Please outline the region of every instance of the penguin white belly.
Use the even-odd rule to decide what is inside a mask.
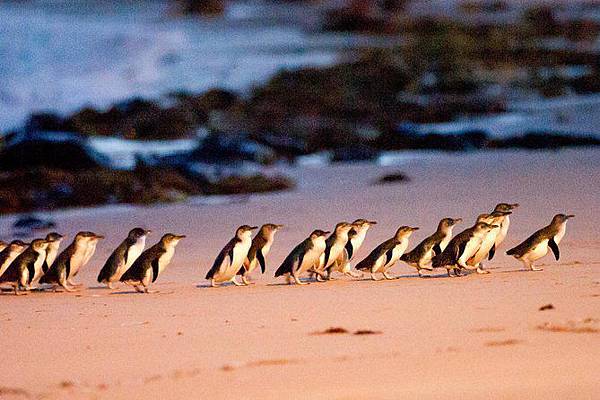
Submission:
[[[470,265],[479,265],[481,261],[483,261],[488,255],[495,242],[497,235],[499,232],[499,227],[487,233],[482,241],[471,262],[470,261]]]
[[[387,258],[386,254],[385,254],[381,256],[375,261],[375,262],[372,267],[371,270],[372,273],[380,272],[382,271],[384,266],[385,266],[385,262]]]
[[[46,253],[47,252],[43,251],[39,253],[38,252],[38,256],[34,263],[34,269],[35,271],[34,276],[31,280],[32,283],[36,283],[41,277],[43,273],[42,267],[46,257]]]
[[[267,258],[266,257],[270,251],[270,250],[272,243],[273,242],[269,241],[262,247],[261,251],[263,258]],[[251,272],[255,270],[259,265],[258,259],[255,257],[250,263],[249,267],[248,272]]]
[[[251,241],[247,241],[246,243],[242,242],[234,247],[233,258],[223,271],[223,272],[216,276],[217,281],[226,281],[230,280],[235,277],[242,265],[247,256],[249,250],[251,246]]]
[[[161,255],[158,260],[159,270],[159,275],[165,269],[170,262],[174,254],[174,248],[168,248],[166,252]]]
[[[389,262],[385,265],[385,269],[389,269],[391,267],[399,260],[406,250],[408,246],[408,241],[404,239],[399,245],[395,246],[392,252],[392,257]]]
[[[427,251],[421,258],[417,264],[418,266],[422,268],[430,265],[434,256],[433,246],[432,248]]]
[[[452,239],[452,235],[451,234],[447,234],[442,240],[439,245],[442,252],[443,252],[451,240]]]
[[[351,239],[351,241],[353,249],[353,256],[358,251],[364,242],[364,241],[366,237],[366,231],[361,231],[355,236]]]
[[[503,241],[507,235],[508,230],[510,225],[510,220],[509,216],[505,216],[501,224],[500,230],[497,235],[495,239],[495,244],[497,248]]]
[[[71,258],[70,263],[70,277],[74,276],[82,265],[83,265],[85,257],[85,252],[80,250],[76,250]]]
[[[331,248],[330,253],[327,264],[327,265],[323,267],[327,267],[331,265],[337,260],[341,253],[344,249],[344,246],[341,244],[336,242]]]
[[[481,244],[481,239],[475,238],[471,238],[467,243],[463,252],[460,256],[458,260],[458,264],[462,267],[466,267],[468,260],[476,253],[479,248]]]
[[[95,252],[97,243],[93,243],[93,244],[88,245],[84,258],[80,266],[80,268],[87,264]]]
[[[121,263],[118,268],[117,275],[118,278],[126,272],[140,255],[142,253],[145,246],[145,238],[141,239],[142,240],[137,240],[135,244],[129,247],[127,254],[127,259],[126,263]]]
[[[49,268],[53,264],[58,254],[58,250],[59,246],[53,243],[52,244],[48,246],[48,248],[46,252],[46,262]]]
[[[3,274],[8,268],[12,262],[20,253],[15,253],[14,256],[11,254],[0,267],[0,278]]]
[[[313,248],[306,252],[303,258],[302,263],[298,268],[298,272],[301,273],[306,271],[314,267],[317,261],[321,262],[324,257],[323,253],[326,247],[324,238],[319,240],[315,240],[313,244]]]
[[[558,232],[554,237],[554,240],[557,245],[558,245],[564,236],[566,232],[566,224],[563,223],[560,228]]]
[[[549,240],[544,240],[533,248],[528,251],[522,258],[522,260],[526,261],[533,262],[543,257],[547,254],[549,249],[548,244]]]

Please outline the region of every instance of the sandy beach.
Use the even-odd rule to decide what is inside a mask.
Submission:
[[[195,202],[147,207],[118,207],[56,212],[57,231],[67,234],[67,243],[78,230],[91,230],[106,235],[89,265],[76,278],[88,288],[78,293],[31,293],[20,298],[6,292],[0,297],[0,329],[3,349],[0,399],[187,399],[195,398],[284,399],[515,399],[591,399],[600,397],[598,370],[600,356],[600,150],[567,150],[555,152],[484,152],[413,159],[398,167],[378,167],[370,163],[285,169],[299,184],[294,191],[245,198],[233,203],[211,204]],[[330,229],[339,221],[366,218],[380,222],[369,233],[357,257],[361,258],[403,224],[420,226],[411,241],[410,248],[432,232],[441,217],[461,217],[465,220],[455,232],[469,226],[477,214],[490,211],[497,202],[517,202],[521,205],[514,213],[508,237],[493,261],[485,265],[492,273],[448,279],[442,269],[427,278],[418,278],[415,270],[401,263],[392,268],[398,280],[377,282],[339,277],[334,281],[303,286],[286,286],[272,275],[288,252],[315,228]],[[151,244],[165,231],[189,236],[178,247],[171,265],[155,284],[158,294],[141,295],[124,286],[112,291],[97,284],[94,279],[108,256],[131,228],[138,225],[152,229]],[[242,223],[257,225],[268,222],[284,224],[268,257],[266,275],[255,274],[256,286],[209,288],[203,278],[217,253]],[[561,259],[557,261],[549,254],[542,260],[543,272],[525,272],[521,264],[503,252],[549,222],[553,215],[560,212],[575,214],[560,245]],[[384,173],[402,171],[412,179],[409,183],[377,185],[373,182]],[[2,218],[0,227],[5,239],[14,218]],[[332,327],[344,328],[348,333],[316,334]],[[358,330],[371,330],[374,334],[356,335]],[[551,303],[554,309],[538,310]]]

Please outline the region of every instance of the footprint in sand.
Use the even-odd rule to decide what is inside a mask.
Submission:
[[[600,320],[592,318],[587,318],[582,320],[576,321],[569,321],[562,323],[555,323],[547,322],[543,324],[537,326],[536,329],[549,332],[566,333],[600,333]]]
[[[518,344],[523,342],[523,341],[516,339],[505,339],[507,340],[493,341],[489,341],[485,343],[485,346],[493,347],[504,346],[510,346]]]

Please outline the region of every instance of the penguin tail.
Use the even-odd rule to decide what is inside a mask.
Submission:
[[[400,258],[401,261],[408,262],[410,260],[409,253],[404,253],[406,254],[403,254]]]
[[[437,255],[432,258],[432,268],[441,268],[442,266],[442,259],[441,254]]]
[[[516,247],[511,249],[510,249],[506,251],[507,256],[508,255],[513,255],[513,257],[516,253],[517,248]]]

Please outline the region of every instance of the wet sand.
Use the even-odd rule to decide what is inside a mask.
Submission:
[[[19,297],[6,293],[0,296],[0,328],[3,350],[0,398],[88,399],[279,398],[320,399],[473,398],[588,399],[600,396],[597,367],[600,361],[600,217],[600,150],[545,152],[512,152],[480,153],[413,160],[399,167],[380,167],[364,164],[288,170],[300,183],[296,191],[250,197],[235,204],[181,204],[140,208],[110,208],[57,213],[58,231],[72,238],[78,229],[89,229],[108,236],[77,279],[89,288],[77,293],[34,293]],[[506,242],[487,266],[491,274],[448,279],[441,270],[426,278],[417,278],[416,271],[400,263],[392,269],[398,280],[377,282],[339,277],[335,281],[302,287],[285,285],[271,276],[290,249],[316,228],[332,228],[336,222],[362,217],[377,220],[358,255],[359,259],[403,224],[421,226],[411,240],[411,247],[434,230],[441,217],[462,217],[469,222],[499,202],[519,202]],[[148,243],[154,243],[163,231],[189,235],[178,247],[173,262],[153,287],[161,292],[150,295],[137,294],[125,286],[111,292],[95,283],[95,277],[113,248],[135,224],[155,230]],[[214,258],[239,224],[284,223],[267,258],[267,273],[251,287],[208,288],[204,276]],[[568,226],[558,263],[550,254],[542,260],[543,272],[527,272],[504,251],[547,223],[557,211],[577,214]],[[400,170],[412,178],[407,184],[373,185],[378,176]],[[348,333],[319,334],[331,327],[344,328]],[[3,233],[10,228],[10,218],[0,220]],[[361,329],[374,333],[355,335]],[[555,308],[540,311],[548,303]]]

